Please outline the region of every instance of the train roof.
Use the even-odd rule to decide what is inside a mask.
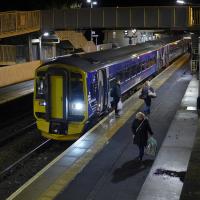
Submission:
[[[166,44],[176,41],[177,39],[169,37],[168,37],[161,40],[148,41],[148,42],[140,44],[135,45],[131,45],[119,48],[112,49],[101,51],[83,54],[79,54],[79,55],[75,54],[70,56],[65,56],[57,57],[57,58],[53,60],[43,64],[43,65],[54,64],[59,63],[66,64],[78,67],[87,72],[90,71],[96,70],[103,67],[105,65],[118,60],[126,58],[134,54],[138,55],[144,53],[148,51],[157,49]]]

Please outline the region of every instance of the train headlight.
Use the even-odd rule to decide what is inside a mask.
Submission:
[[[81,102],[76,102],[72,103],[72,109],[78,111],[83,111],[84,107],[84,104]]]
[[[42,100],[40,102],[39,100],[39,105],[42,106],[46,106],[47,105],[46,101]]]

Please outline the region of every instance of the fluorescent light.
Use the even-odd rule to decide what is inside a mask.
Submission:
[[[45,36],[49,36],[49,34],[50,33],[46,32],[42,35]]]
[[[185,1],[181,0],[180,0],[175,1],[179,4],[185,4]]]

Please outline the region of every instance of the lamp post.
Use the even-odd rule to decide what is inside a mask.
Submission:
[[[97,1],[90,0],[87,0],[87,3],[91,4],[90,5],[91,10],[93,7],[93,5],[97,5]],[[90,37],[91,40],[92,42],[92,34],[93,36],[92,31],[92,25],[91,27],[91,36],[90,34],[91,38]]]
[[[42,60],[46,59],[43,54],[43,44],[48,44],[52,45],[52,49],[53,55],[51,56],[55,58],[56,56],[56,43],[60,43],[60,38],[59,40],[58,36],[53,33],[46,32],[44,33],[43,34],[39,36],[39,38],[31,42],[34,43],[39,43],[39,54],[40,60]]]
[[[129,45],[132,45],[133,43],[132,39],[134,39],[134,46],[136,42],[135,41],[136,37],[137,38],[136,32],[138,31],[136,29],[132,29],[134,30],[131,30],[131,35],[129,35],[129,31],[127,30],[124,31],[124,38],[128,38],[129,40]]]

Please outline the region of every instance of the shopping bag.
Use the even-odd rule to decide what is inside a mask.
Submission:
[[[155,156],[157,151],[157,142],[155,138],[151,136],[150,138],[149,136],[147,143],[147,147],[145,149],[145,153],[148,155]]]
[[[117,110],[122,110],[123,105],[121,100],[120,100],[117,105]]]

